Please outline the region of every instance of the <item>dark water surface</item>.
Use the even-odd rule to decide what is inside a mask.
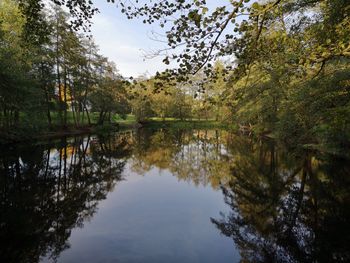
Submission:
[[[20,145],[0,148],[0,262],[236,262],[348,262],[350,258],[350,161],[319,153],[286,151],[283,147],[271,141],[264,141],[217,130],[140,130],[117,133],[105,137],[89,136],[62,139],[38,145]]]

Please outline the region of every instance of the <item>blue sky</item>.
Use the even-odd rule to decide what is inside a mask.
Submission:
[[[100,12],[93,18],[92,33],[96,42],[100,48],[100,53],[116,63],[118,68],[123,76],[128,77],[132,76],[135,77],[145,73],[152,75],[157,71],[162,71],[167,67],[162,63],[163,57],[158,57],[145,60],[144,53],[149,51],[161,49],[167,46],[163,43],[158,42],[151,39],[152,32],[164,33],[164,29],[156,24],[151,25],[142,23],[142,20],[128,20],[124,14],[122,14],[115,4],[107,3],[107,0],[94,0],[95,6],[99,8]],[[222,4],[227,4],[229,0],[208,0],[209,8]]]
[[[93,17],[92,33],[96,42],[100,48],[100,53],[116,63],[121,74],[126,77],[132,76],[136,77],[147,72],[149,74],[153,74],[157,71],[165,70],[165,66],[162,62],[162,58],[160,57],[145,60],[143,55],[145,51],[156,50],[166,46],[164,44],[150,39],[152,31],[153,30],[161,33],[161,28],[156,25],[144,25],[141,20],[128,20],[120,11],[115,4],[107,3],[107,0],[95,0],[95,4],[101,12]]]

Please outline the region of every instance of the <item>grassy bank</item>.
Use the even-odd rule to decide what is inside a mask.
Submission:
[[[77,127],[74,123],[73,117],[69,113],[67,120],[67,126],[64,128],[58,124],[58,116],[53,115],[53,124],[51,128],[50,128],[45,125],[39,126],[41,125],[33,126],[29,125],[8,130],[0,130],[0,144],[8,144],[26,141],[47,139],[63,137],[64,136],[70,136],[87,134],[96,133],[96,134],[116,131],[120,129],[131,128],[135,127],[137,123],[133,115],[127,115],[125,119],[122,119],[120,116],[116,115],[112,117],[111,123],[105,123],[102,125],[97,125],[98,115],[97,113],[92,113],[90,117],[91,117],[91,124],[88,124],[87,120],[82,123]]]
[[[71,136],[95,133],[96,134],[102,134],[117,131],[122,129],[149,128],[157,129],[161,128],[182,129],[236,129],[235,125],[230,125],[213,120],[200,120],[196,119],[188,120],[182,120],[171,118],[162,119],[160,118],[150,118],[149,120],[138,123],[136,120],[134,115],[127,115],[124,119],[117,115],[112,117],[111,123],[106,123],[103,125],[97,125],[97,114],[91,114],[91,119],[92,125],[85,122],[78,127],[74,126],[73,118],[68,118],[67,127],[63,128],[58,125],[52,126],[50,130],[46,127],[33,129],[23,129],[19,128],[8,131],[0,131],[0,144],[7,144],[25,141],[57,138],[65,136]]]
[[[164,128],[185,129],[216,129],[214,128],[223,129],[237,129],[237,127],[236,126],[232,124],[228,124],[213,120],[194,120],[196,119],[188,120],[181,120],[169,118],[163,119],[165,120],[158,118],[153,118],[149,120],[142,123],[143,127],[158,128]]]

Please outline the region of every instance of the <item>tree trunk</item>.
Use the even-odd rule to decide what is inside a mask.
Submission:
[[[67,107],[68,109],[67,104],[67,70],[65,65],[64,68],[64,128],[68,127],[67,126]]]
[[[91,125],[91,122],[89,112],[85,104],[84,107],[84,108],[86,112],[88,121],[88,124]]]
[[[20,111],[16,110],[14,112],[14,126],[18,126],[19,122],[19,112]]]
[[[56,26],[56,71],[57,75],[58,93],[58,100],[59,108],[58,106],[59,114],[60,123],[61,125],[63,124],[62,113],[62,101],[61,94],[62,96],[61,81],[60,69],[59,52],[59,31],[58,33],[59,27],[59,22],[57,17]]]
[[[72,82],[70,81],[69,82],[70,85],[69,85],[71,97],[70,103],[71,101],[71,107],[73,118],[74,123],[75,127],[78,127],[79,125],[79,114],[76,107],[75,106],[76,102],[75,98],[76,98],[74,87]],[[69,76],[68,74],[68,77],[70,80]]]
[[[45,88],[45,95],[47,96],[45,96],[47,108],[47,118],[49,126],[50,130],[52,126],[52,122],[50,110],[50,100],[49,95],[48,88]]]
[[[104,111],[102,110],[99,115],[98,124],[99,125],[103,125]]]

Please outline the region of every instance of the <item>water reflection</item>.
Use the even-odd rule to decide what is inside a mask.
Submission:
[[[169,172],[180,181],[189,182],[197,186],[209,186],[222,192],[230,209],[230,213],[223,213],[221,218],[215,217],[211,218],[212,226],[233,240],[232,249],[239,249],[242,262],[333,262],[349,261],[350,228],[348,228],[350,216],[350,161],[318,153],[302,152],[292,153],[270,141],[258,140],[247,137],[238,136],[222,130],[144,130],[136,132],[127,132],[115,134],[103,138],[89,137],[66,139],[46,145],[27,146],[23,145],[10,149],[0,149],[0,192],[1,196],[0,211],[0,262],[38,262],[43,256],[57,259],[63,250],[69,247],[68,240],[74,228],[80,227],[96,213],[99,201],[105,199],[108,193],[114,190],[116,183],[124,179],[123,172],[125,168],[142,175],[155,168]]]
[[[97,209],[98,202],[106,197],[107,193],[113,189],[116,183],[122,179],[121,175],[126,161],[118,158],[131,154],[122,136],[117,142],[111,138],[98,140],[88,137],[86,138],[76,138],[68,140],[64,138],[60,141],[51,145],[22,146],[11,149],[1,149],[0,164],[0,191],[1,195],[0,212],[0,262],[38,262],[40,258],[45,255],[54,259],[58,257],[61,252],[69,247],[67,241],[73,228],[82,227],[84,222],[92,217]]]
[[[232,179],[228,186],[222,187],[226,203],[230,206],[232,211],[227,215],[222,215],[222,219],[212,219],[212,221],[223,234],[232,238],[239,249],[243,262],[348,262],[350,258],[349,250],[350,238],[350,230],[348,226],[350,222],[350,194],[349,190],[350,182],[350,168],[349,161],[314,153],[289,154],[280,149],[273,143],[256,142],[247,147],[235,147],[232,152],[235,161],[232,167]]]
[[[149,143],[139,144],[134,160],[134,169],[142,174],[154,166],[164,169],[168,169],[180,180],[192,181],[196,184],[210,184],[214,188],[221,186],[226,202],[231,208],[231,213],[219,219],[212,218],[212,221],[223,234],[232,238],[236,246],[240,251],[243,262],[344,262],[350,260],[350,190],[350,161],[332,156],[306,152],[288,152],[271,141],[261,140],[238,136],[222,131],[193,131],[189,132],[159,131],[151,135],[143,134],[146,138],[140,139]]]
[[[193,130],[189,131],[181,130],[162,130],[154,131],[148,130],[138,133],[137,141],[132,159],[132,169],[142,175],[153,167],[168,170],[180,180],[192,182],[196,185],[206,185],[210,184],[214,189],[227,182],[231,179],[230,170],[230,163],[231,155],[227,147],[230,145],[233,135],[224,131],[214,130]]]

